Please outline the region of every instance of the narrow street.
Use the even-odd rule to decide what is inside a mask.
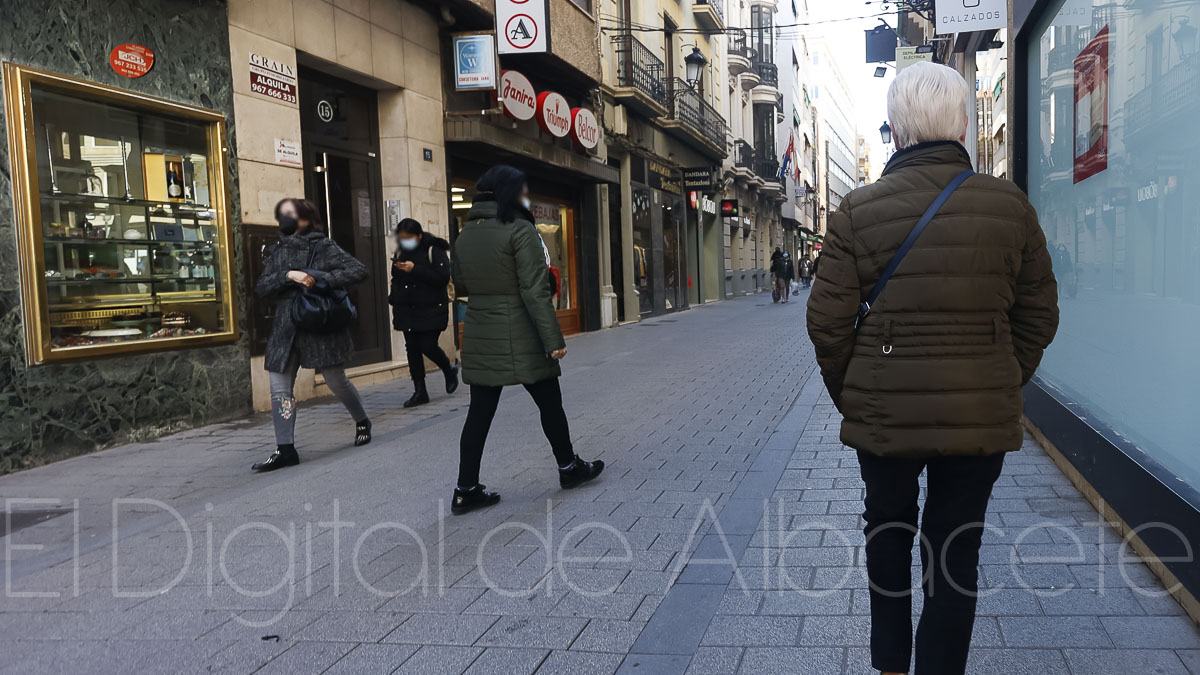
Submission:
[[[562,383],[578,454],[609,464],[600,480],[568,493],[558,489],[555,468],[532,402],[521,390],[506,391],[488,444],[481,480],[504,496],[500,505],[461,517],[448,515],[467,389],[414,410],[401,410],[408,383],[394,382],[363,390],[376,437],[366,448],[352,448],[353,425],[336,401],[301,406],[297,417],[300,466],[260,476],[248,470],[273,447],[272,423],[264,416],[210,426],[77,458],[0,478],[0,497],[5,499],[6,592],[0,611],[0,669],[14,673],[92,672],[521,673],[869,673],[868,608],[861,547],[862,488],[854,453],[839,445],[839,417],[825,395],[804,327],[804,295],[783,307],[760,294],[570,339]],[[1010,455],[991,502],[982,555],[983,582],[970,673],[1050,674],[1200,673],[1200,632],[1088,503],[1030,438],[1021,452]]]

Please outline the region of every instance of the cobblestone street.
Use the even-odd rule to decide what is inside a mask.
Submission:
[[[498,506],[461,517],[449,516],[467,389],[414,410],[401,410],[409,383],[393,382],[363,390],[376,439],[364,448],[352,448],[353,423],[332,399],[298,408],[299,466],[258,476],[248,470],[274,447],[271,423],[265,416],[199,428],[147,443],[129,445],[0,478],[0,497],[5,499],[6,594],[0,606],[0,671],[16,673],[190,672],[417,673],[781,673],[821,675],[870,673],[867,591],[862,558],[862,490],[855,455],[838,442],[839,417],[824,392],[804,326],[804,303],[776,306],[761,294],[569,339],[562,385],[578,454],[609,465],[601,479],[571,492],[558,490],[555,467],[532,401],[520,390],[506,391],[484,456],[482,481],[504,496]],[[1031,438],[1021,452],[1009,455],[991,502],[981,561],[983,582],[970,673],[1103,675],[1200,673],[1200,632],[1151,575]]]

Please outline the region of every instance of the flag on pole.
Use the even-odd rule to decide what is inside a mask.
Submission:
[[[786,182],[786,178],[789,173],[789,168],[794,149],[794,131],[790,136],[788,146],[781,164],[780,177],[781,181]]]

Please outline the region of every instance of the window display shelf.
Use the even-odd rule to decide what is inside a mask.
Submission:
[[[18,228],[21,302],[27,360],[32,364],[105,355],[231,342],[237,339],[232,250],[232,226],[226,189],[227,176],[224,117],[222,113],[4,62],[4,90]]]

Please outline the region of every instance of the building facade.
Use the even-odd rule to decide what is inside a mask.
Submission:
[[[817,143],[815,135],[816,117],[809,90],[813,75],[807,37],[801,34],[794,38],[780,39],[776,49],[776,63],[780,74],[781,104],[776,136],[776,147],[781,165],[781,211],[782,247],[795,258],[810,253],[817,234],[818,208],[816,188],[817,180],[814,158]],[[809,19],[807,1],[781,3],[775,21],[780,25],[797,25]]]
[[[857,148],[857,126],[853,114],[855,104],[846,81],[823,38],[816,38],[810,45],[814,77],[814,102],[821,128],[819,148],[819,192],[823,209],[823,220],[839,208],[846,195],[857,186],[858,163]],[[821,225],[821,232],[825,231],[824,220]]]
[[[1200,533],[1200,456],[1195,451],[1200,434],[1197,406],[1200,359],[1194,348],[1194,327],[1200,320],[1200,195],[1194,112],[1200,104],[1200,2],[1112,4],[1062,0],[1015,3],[1010,29],[1013,96],[1009,110],[1013,131],[1012,176],[1030,195],[1052,254],[1060,291],[1061,326],[1026,394],[1025,412],[1033,428],[1047,440],[1062,467],[1102,508],[1102,514],[1128,534],[1136,552],[1158,559],[1151,565],[1194,618],[1200,617],[1195,597],[1200,588],[1200,569],[1193,563],[1193,545]]]

